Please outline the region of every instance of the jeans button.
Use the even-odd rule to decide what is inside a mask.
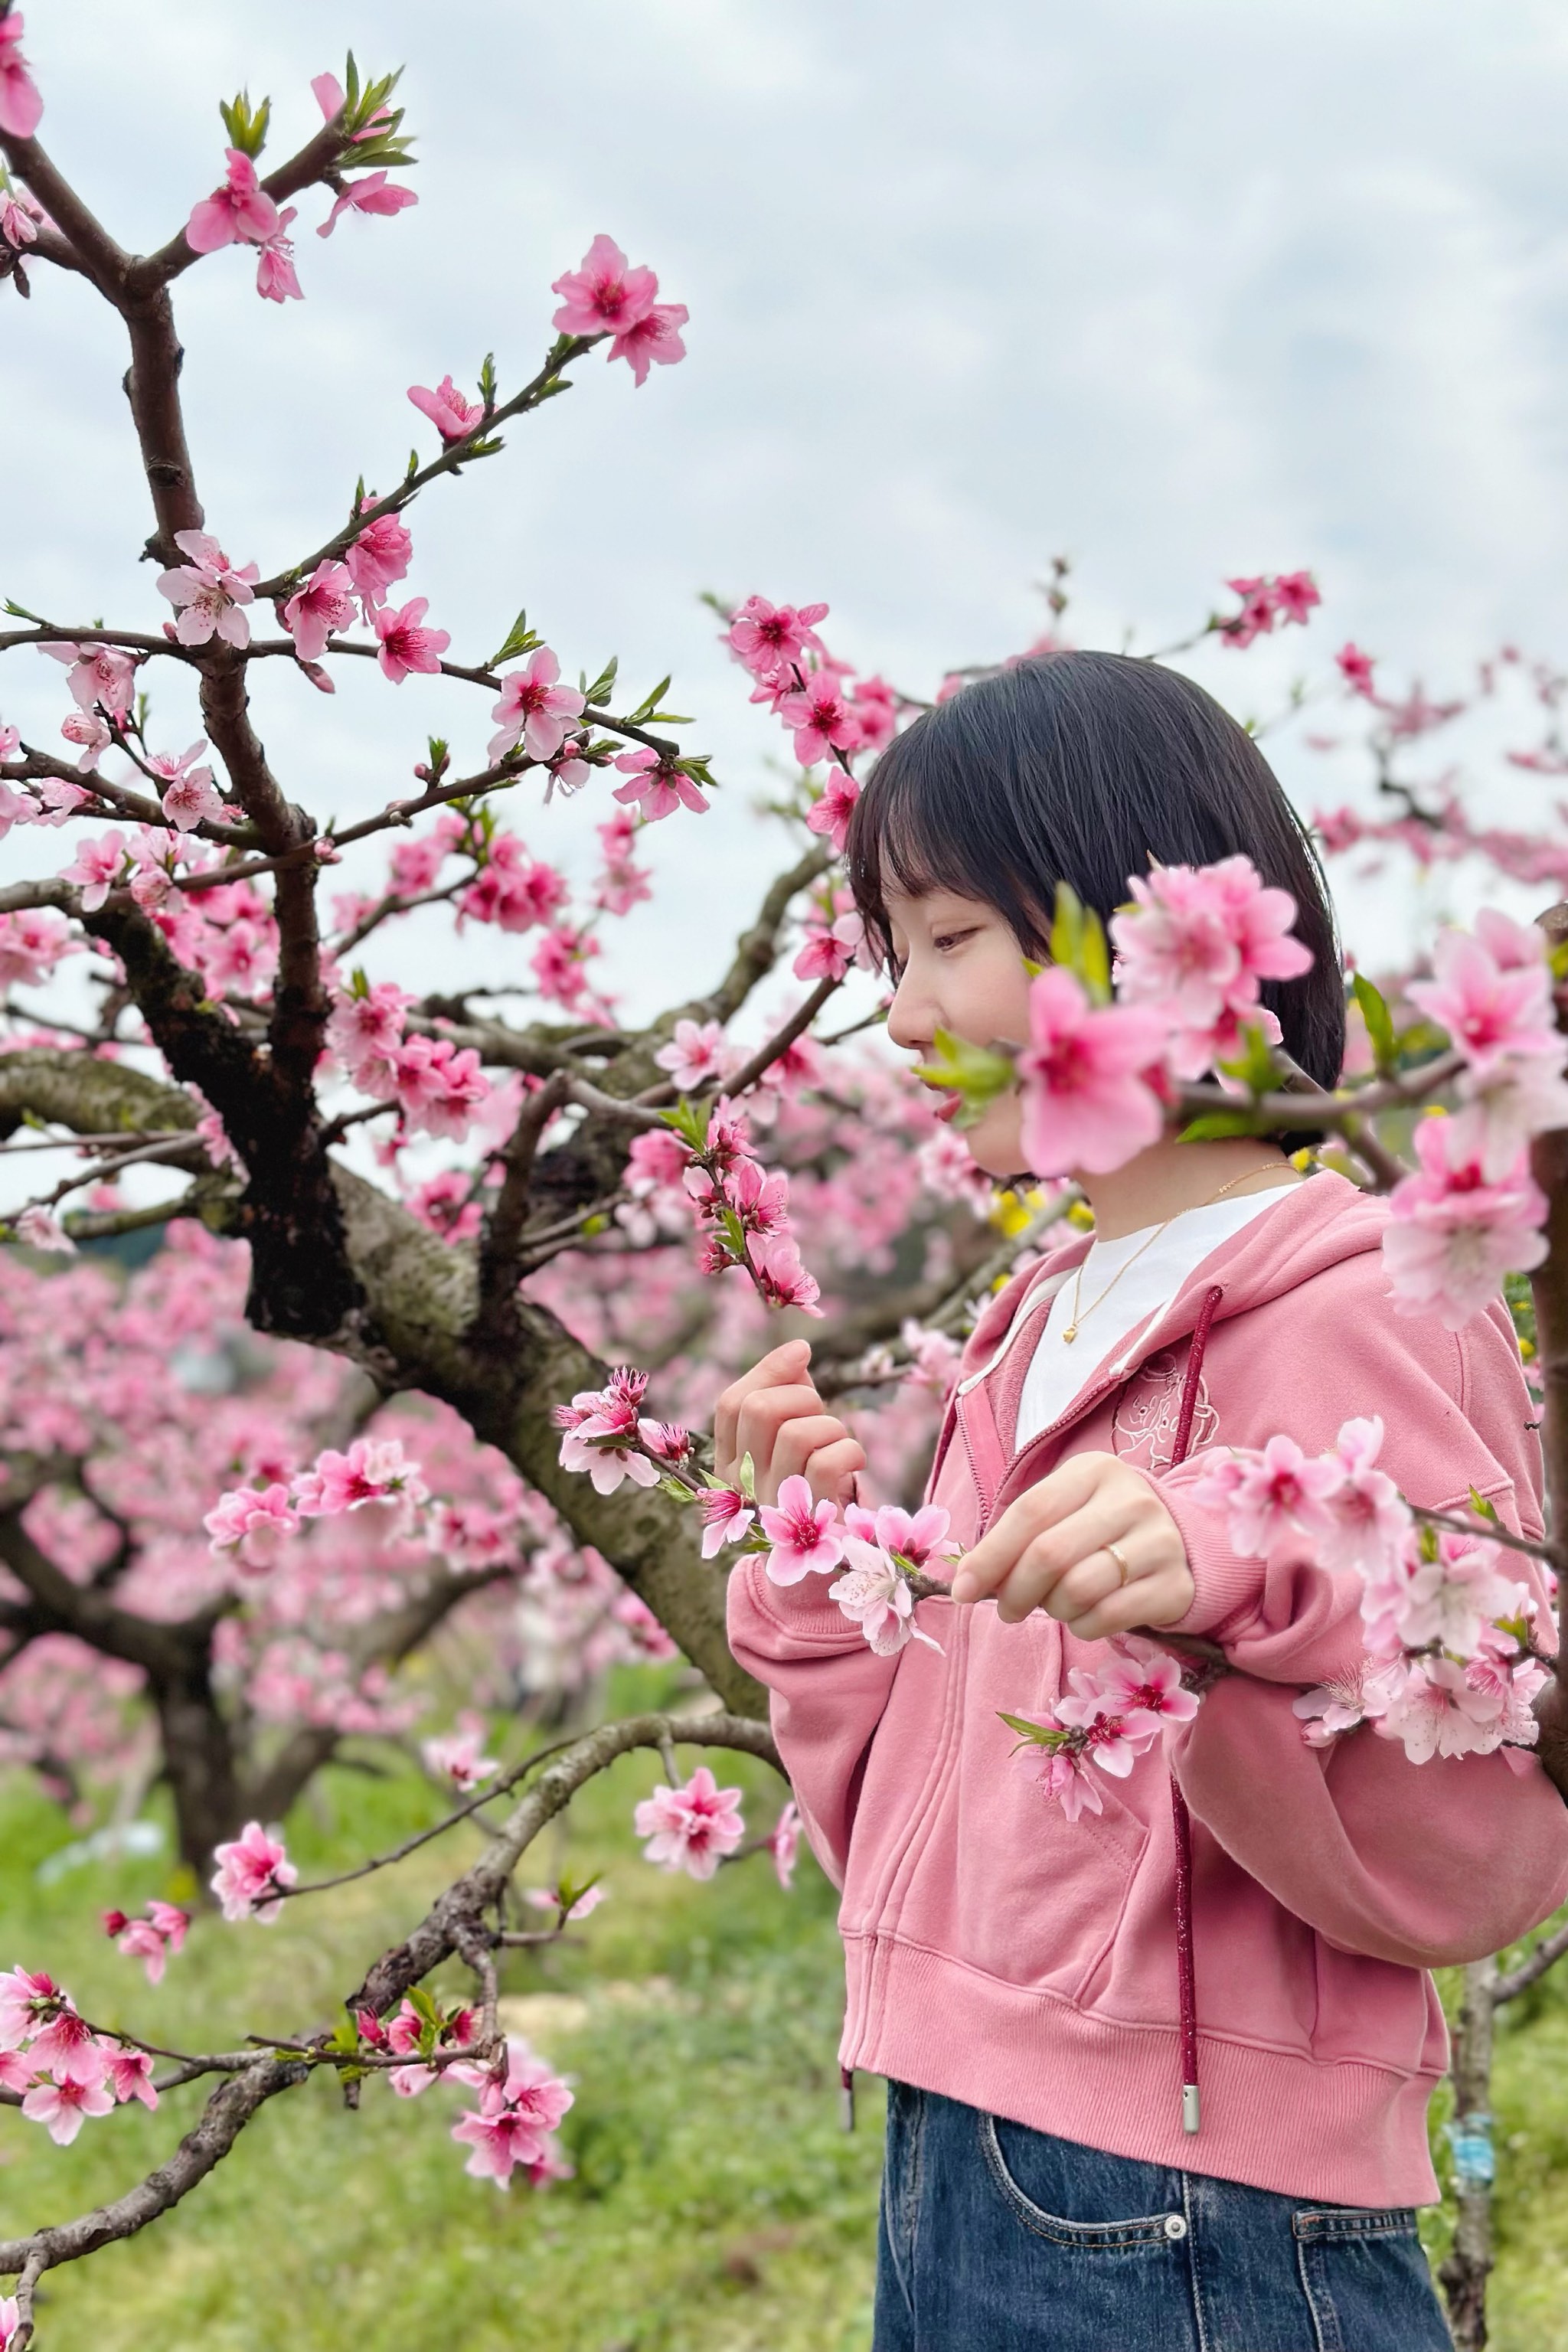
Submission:
[[[1175,2242],[1182,2240],[1187,2235],[1188,2224],[1184,2217],[1178,2213],[1170,2213],[1164,2219],[1163,2225],[1164,2234],[1169,2241]]]

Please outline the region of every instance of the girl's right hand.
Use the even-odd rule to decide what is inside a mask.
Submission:
[[[827,1412],[809,1379],[810,1345],[803,1340],[788,1340],[773,1349],[721,1395],[716,1405],[713,1433],[716,1475],[733,1486],[742,1456],[751,1454],[758,1502],[774,1506],[784,1479],[798,1474],[806,1477],[815,1501],[829,1500],[841,1507],[856,1499],[856,1475],[865,1466],[866,1454],[840,1420]]]

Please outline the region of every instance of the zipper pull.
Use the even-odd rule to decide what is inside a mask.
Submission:
[[[855,2076],[852,2069],[840,2066],[840,2125],[845,2133],[854,2133],[856,2125]]]

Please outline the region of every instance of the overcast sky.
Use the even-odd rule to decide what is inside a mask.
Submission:
[[[573,674],[616,651],[639,691],[668,670],[730,788],[713,816],[661,826],[652,844],[669,887],[621,933],[613,976],[646,1009],[706,980],[767,873],[774,847],[751,807],[777,735],[716,646],[698,591],[828,601],[835,649],[923,693],[951,664],[1002,656],[1038,632],[1036,581],[1058,549],[1076,561],[1079,642],[1156,644],[1200,620],[1226,573],[1311,566],[1327,611],[1288,651],[1321,663],[1349,636],[1441,688],[1502,636],[1547,651],[1563,638],[1565,16],[1545,0],[511,0],[503,9],[438,9],[405,0],[272,0],[266,10],[162,0],[127,30],[123,0],[27,0],[27,46],[47,101],[42,137],[124,244],[149,248],[176,228],[221,169],[220,94],[272,95],[275,161],[317,125],[308,82],[353,43],[363,68],[397,64],[420,154],[417,210],[314,236],[322,198],[305,199],[299,257],[304,303],[260,304],[245,255],[219,253],[176,288],[194,448],[211,529],[268,572],[334,527],[357,473],[385,485],[434,435],[405,402],[408,383],[472,378],[487,348],[514,388],[549,340],[550,282],[606,229],[690,309],[689,359],[641,388],[595,355],[574,392],[513,433],[507,455],[420,499],[413,580],[463,657],[488,654],[523,604]],[[62,622],[106,612],[144,627],[165,611],[135,557],[149,523],[122,398],[121,330],[84,287],[37,271],[31,306],[0,299],[0,586]],[[471,763],[489,729],[479,698],[351,666],[333,703],[276,665],[258,690],[268,746],[296,796],[345,820],[404,789],[426,728],[451,732]],[[27,655],[0,664],[0,714],[50,741],[64,707],[59,670]],[[1242,713],[1270,708],[1294,666],[1271,650],[1209,659],[1202,672]],[[531,845],[582,869],[604,790],[526,817]],[[450,977],[436,934],[387,946],[380,969]],[[157,732],[179,747],[196,730],[165,686]],[[1312,761],[1286,748],[1283,771],[1310,801]],[[485,941],[478,961],[498,978],[518,944]]]

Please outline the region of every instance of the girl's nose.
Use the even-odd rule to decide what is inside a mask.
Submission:
[[[890,1040],[902,1050],[923,1053],[929,1052],[932,1043],[936,1023],[930,1006],[918,1004],[905,980],[896,989],[889,1012],[887,1032]]]

